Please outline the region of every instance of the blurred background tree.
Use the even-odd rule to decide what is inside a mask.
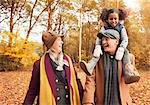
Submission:
[[[2,33],[0,34],[3,35],[3,39],[1,39],[0,48],[0,71],[16,70],[20,68],[31,66],[36,59],[38,59],[42,49],[41,45],[40,45],[35,42],[29,42],[26,44],[24,44],[25,39],[20,38],[19,40],[14,37],[13,36],[18,36],[16,35],[12,34],[12,39],[13,41],[10,48],[9,46],[8,48],[8,42],[6,42],[5,37],[8,37],[9,33],[7,32]]]
[[[139,12],[134,11],[130,10],[129,9],[129,14],[126,24],[125,24],[127,28],[129,37],[129,47],[128,45],[130,52],[132,52],[136,57],[136,62],[139,67],[145,67],[149,68],[150,66],[150,45],[149,41],[150,37],[150,27],[149,29],[150,22],[148,20],[150,17],[150,15],[148,15],[150,12],[149,10],[148,12],[148,8],[150,8],[150,2],[146,1],[143,1],[141,0],[139,4],[140,4],[140,8],[141,8]]]

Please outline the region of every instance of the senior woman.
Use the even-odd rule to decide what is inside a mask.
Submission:
[[[60,35],[52,31],[48,31],[50,32],[43,32],[42,35],[42,40],[47,49],[46,53],[38,60],[34,62],[33,68],[32,75],[28,91],[24,101],[24,105],[29,105],[33,104],[36,96],[38,97],[37,102],[37,104],[44,105],[80,105],[81,103],[82,95],[82,91],[83,89],[80,80],[78,79],[71,60],[69,56],[63,53],[62,49],[63,43],[63,35]]]

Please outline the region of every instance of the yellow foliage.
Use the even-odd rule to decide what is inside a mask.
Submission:
[[[4,40],[3,38],[0,43],[0,52],[1,54],[9,56],[9,58],[15,62],[24,66],[28,66],[32,64],[33,64],[33,62],[39,58],[38,52],[36,52],[37,47],[37,43],[31,42],[29,42],[26,44],[23,43],[25,42],[24,39],[21,39],[15,41],[15,43],[14,41],[10,47],[6,46],[9,44],[5,41]]]

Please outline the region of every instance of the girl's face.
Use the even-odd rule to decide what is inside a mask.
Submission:
[[[115,13],[110,13],[108,17],[108,23],[113,27],[114,27],[118,24],[119,20],[119,16],[118,13],[113,12]]]

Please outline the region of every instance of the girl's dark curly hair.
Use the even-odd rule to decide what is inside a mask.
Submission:
[[[127,13],[125,9],[121,8],[117,9],[118,8],[106,9],[108,8],[103,8],[101,13],[100,18],[103,22],[107,22],[105,21],[108,20],[108,17],[110,14],[115,12],[116,13],[119,15],[119,20],[125,20],[126,16],[127,18]]]
[[[118,9],[114,8],[110,9],[109,9],[106,15],[106,20],[108,20],[109,15],[112,13],[117,13],[119,17],[119,15],[120,13]],[[119,20],[120,20],[120,19],[119,18]]]
[[[125,20],[125,19],[127,16],[127,12],[124,8],[120,8],[118,9],[119,11],[119,20]]]
[[[106,16],[106,15],[108,11],[108,9],[107,8],[103,8],[101,13],[100,18],[103,22],[106,22],[107,17]]]

